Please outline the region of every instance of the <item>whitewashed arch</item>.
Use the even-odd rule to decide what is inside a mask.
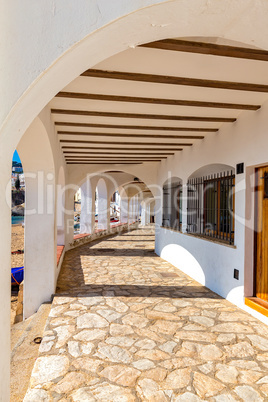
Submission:
[[[80,8],[70,7],[54,19],[55,26],[51,30],[51,12],[49,8],[42,8],[44,13],[42,27],[49,26],[48,35],[45,54],[42,58],[36,56],[39,51],[39,44],[43,42],[43,30],[35,24],[28,24],[23,20],[16,28],[22,34],[15,37],[20,37],[24,46],[18,41],[11,48],[5,48],[5,56],[0,59],[8,61],[4,66],[8,74],[3,73],[3,88],[7,88],[7,97],[0,119],[2,127],[0,135],[0,146],[15,148],[21,137],[33,120],[53,97],[58,92],[87,69],[94,66],[101,61],[130,47],[134,47],[139,44],[167,38],[182,37],[200,37],[221,38],[225,44],[231,41],[242,44],[268,49],[268,27],[267,23],[268,7],[266,0],[227,0],[206,2],[205,0],[173,1],[152,1],[148,0],[141,6],[139,0],[134,0],[128,4],[124,2],[111,10],[108,1],[103,3],[103,7],[95,5],[91,10],[90,19],[85,18],[88,14],[88,2],[84,1]],[[24,68],[21,72],[19,81],[14,82],[14,78],[17,74],[17,59]],[[66,30],[66,19],[69,12],[74,24]],[[3,26],[14,22],[3,15]],[[21,2],[20,6],[25,14],[26,2]],[[35,14],[33,10],[29,8],[27,15]],[[10,76],[10,81],[5,78]],[[15,69],[12,75],[13,65]],[[10,28],[12,34],[12,24]],[[246,23],[250,20],[251,24]]]

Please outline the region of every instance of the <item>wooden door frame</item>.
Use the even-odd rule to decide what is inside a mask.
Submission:
[[[254,266],[253,273],[254,271],[253,280],[253,297],[257,297],[257,275],[258,253],[258,236],[259,234],[258,229],[259,229],[258,225],[259,213],[260,213],[259,208],[264,208],[263,207],[263,192],[260,193],[259,189],[260,185],[259,180],[259,173],[260,169],[268,169],[268,163],[267,165],[261,166],[255,168],[255,184],[254,189],[255,195],[254,199],[255,203],[254,208]],[[261,214],[263,214],[263,210],[261,209]],[[260,202],[259,197],[262,197],[262,198]]]
[[[257,266],[257,240],[258,220],[258,172],[261,167],[258,167],[254,169],[254,176],[255,174],[254,183],[254,233],[254,251],[253,249],[254,256],[253,279],[253,297],[256,297],[256,286]]]

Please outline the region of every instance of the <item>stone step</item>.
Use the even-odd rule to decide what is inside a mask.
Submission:
[[[34,315],[25,320],[12,325],[11,328],[11,352],[19,341],[21,337],[25,331],[28,326],[35,315],[34,313]]]
[[[51,309],[51,303],[41,305],[38,311],[26,320],[13,325],[11,331],[11,344],[12,348],[11,357],[11,402],[18,402],[23,401],[23,399],[27,390],[33,366],[38,355],[39,345],[34,342],[35,337],[42,337],[48,316]]]

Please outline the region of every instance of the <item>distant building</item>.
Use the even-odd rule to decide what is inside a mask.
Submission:
[[[18,175],[19,177],[20,183],[20,187],[21,189],[25,189],[25,178],[24,173],[18,174],[17,172],[16,174],[12,172],[11,179],[11,185],[12,189],[15,189],[15,183],[17,179]]]
[[[12,163],[12,173],[23,173],[23,171],[22,164],[18,162],[14,161]]]
[[[75,193],[74,200],[76,202],[81,202],[81,188],[79,188],[79,190]]]

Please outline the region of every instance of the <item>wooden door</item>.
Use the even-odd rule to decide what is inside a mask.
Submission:
[[[268,302],[268,167],[262,167],[257,170],[257,223],[256,227],[257,231],[256,236],[256,255],[255,278],[255,285],[256,297]]]

